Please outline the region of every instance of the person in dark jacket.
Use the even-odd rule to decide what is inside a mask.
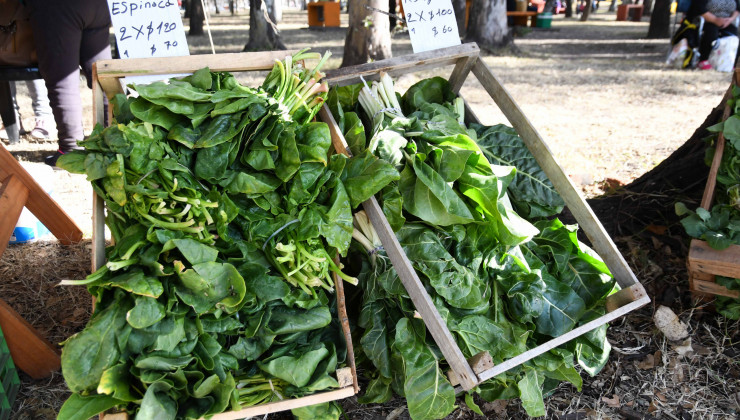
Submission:
[[[39,63],[39,69],[48,89],[48,94],[57,128],[59,149],[55,154],[46,158],[45,162],[54,167],[59,156],[78,147],[76,142],[83,139],[82,105],[79,87],[80,66],[87,79],[88,87],[92,87],[92,65],[95,61],[111,58],[109,38],[110,17],[107,0],[25,0],[25,4],[30,8],[31,20]]]
[[[737,16],[740,15],[740,2],[737,0],[692,0],[686,17],[690,22],[694,22],[699,16],[703,17],[705,21],[699,47],[700,58],[697,67],[703,70],[711,69],[712,68],[708,60],[712,47],[713,42],[718,39],[720,33],[737,36],[738,32],[737,28],[733,23]]]

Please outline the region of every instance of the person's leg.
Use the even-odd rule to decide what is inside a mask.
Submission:
[[[32,106],[35,118],[35,126],[31,133],[31,137],[38,140],[45,140],[51,138],[55,131],[54,119],[48,96],[48,92],[45,83],[43,79],[26,80],[25,82],[32,101]]]
[[[712,45],[714,41],[718,38],[719,32],[719,27],[711,23],[705,21],[699,47],[700,61],[708,60],[710,54],[712,49]]]
[[[18,134],[20,135],[27,134],[23,128],[21,119],[20,114],[20,109],[18,103],[16,99],[16,91],[15,82],[11,81],[7,82],[9,87],[9,97],[12,108],[15,114],[15,125],[18,129]],[[9,140],[9,135],[5,128],[4,123],[0,122],[0,139],[5,140]],[[14,138],[14,142],[15,141],[19,140]]]
[[[92,74],[92,69],[93,63],[100,60],[111,59],[111,49],[109,39],[109,27],[111,23],[107,3],[104,1],[94,1],[86,0],[85,2],[90,4],[90,13],[88,17],[88,27],[83,30],[79,53],[80,61],[80,65],[86,77],[88,87],[92,88],[93,79]],[[104,94],[103,101],[105,119],[104,124],[108,125],[108,100]]]
[[[82,35],[82,22],[76,8],[78,1],[36,0],[26,0],[31,8],[31,21],[33,28],[39,62],[39,68],[48,90],[48,95],[57,127],[59,148],[62,153],[69,151],[77,147],[76,142],[83,138],[82,121],[82,106],[79,91],[79,52]]]

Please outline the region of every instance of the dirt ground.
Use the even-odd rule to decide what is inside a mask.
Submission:
[[[601,194],[604,179],[611,178],[626,183],[655,166],[687,140],[721,99],[731,80],[730,74],[711,71],[680,71],[664,66],[669,40],[645,40],[649,22],[617,22],[604,6],[585,23],[555,15],[551,29],[525,29],[515,38],[516,52],[508,51],[483,57],[548,144],[554,156],[587,197]],[[547,399],[548,417],[564,419],[733,419],[740,418],[740,323],[727,321],[691,301],[687,288],[685,249],[633,238],[614,238],[655,303],[612,324],[609,335],[614,349],[610,362],[600,376],[585,380],[582,393],[565,384]],[[53,241],[10,247],[0,260],[0,294],[51,341],[56,344],[83,326],[89,316],[85,289],[53,287],[60,279],[84,277],[89,269],[89,242],[67,249]],[[308,30],[305,12],[287,9],[279,26],[287,47],[332,51],[329,68],[340,65],[347,17],[342,15],[342,29]],[[52,419],[67,394],[59,373],[49,380],[35,381],[23,376],[23,388],[14,408],[14,419]],[[91,237],[91,189],[84,177],[55,170],[53,196],[82,229],[87,240]],[[210,22],[216,53],[239,52],[248,38],[248,14],[244,12],[236,16],[210,14]],[[667,343],[650,319],[657,304],[669,305],[690,328],[693,350]],[[504,116],[472,76],[461,91],[484,124],[506,123]],[[350,419],[409,418],[400,400],[380,406],[361,406],[349,398],[343,405]],[[42,166],[43,157],[56,150],[55,142],[36,142],[26,138],[8,148],[18,159]],[[517,402],[481,404],[487,418],[525,418]],[[19,83],[19,99],[25,127],[32,128],[33,121],[26,89]],[[412,53],[408,35],[400,32],[393,37],[394,56]],[[452,69],[403,76],[397,81],[401,91],[421,78],[437,74],[447,76]],[[208,37],[188,37],[191,54],[210,54]],[[81,92],[84,101],[85,131],[92,129],[91,93],[82,83]],[[450,418],[477,418],[470,410],[461,407]]]

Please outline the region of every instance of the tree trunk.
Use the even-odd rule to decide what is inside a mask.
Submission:
[[[388,16],[384,14],[367,9],[365,5],[383,11],[388,11],[388,0],[353,0],[349,12],[349,24],[345,41],[342,67],[366,63],[371,60],[380,60],[392,57],[391,42]]]
[[[613,193],[587,200],[590,206],[611,236],[625,236],[644,232],[647,226],[674,226],[681,220],[675,213],[674,206],[677,201],[684,202],[689,208],[694,209],[700,205],[709,170],[704,160],[707,145],[703,139],[709,135],[707,128],[721,121],[725,101],[723,100],[708,116],[704,122],[683,145],[652,170]]]
[[[193,36],[197,36],[204,35],[204,31],[203,27],[205,16],[201,1],[199,0],[190,0],[190,14],[189,12],[190,19],[190,24],[189,35]]]
[[[573,17],[573,0],[565,0],[565,7],[566,5],[565,14],[565,18],[569,18]],[[615,1],[617,0],[612,0]]]
[[[593,0],[585,0],[585,2],[580,21],[583,22],[587,21],[589,17],[593,7]]]
[[[653,0],[643,0],[643,11],[642,15],[647,17],[651,16],[653,9]]]
[[[546,0],[545,6],[544,7],[543,12],[550,13],[555,13],[555,1],[553,0]]]
[[[654,9],[650,21],[647,37],[651,39],[664,38],[668,38],[671,36],[670,25],[670,9],[672,1],[670,0],[655,0]]]
[[[471,7],[468,29],[466,37],[467,42],[477,42],[480,47],[490,49],[504,46],[510,43],[512,39],[510,35],[507,23],[506,8],[506,0],[474,0]]]
[[[466,0],[452,0],[453,9],[456,16],[456,20],[457,22],[459,35],[461,38],[465,36],[466,30]]]
[[[250,0],[250,16],[249,39],[243,50],[244,51],[282,50],[287,49],[282,41],[278,30],[276,26],[271,20],[268,14],[267,8],[263,0]]]

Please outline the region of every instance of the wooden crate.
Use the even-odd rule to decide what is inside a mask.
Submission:
[[[716,283],[715,275],[734,278],[740,278],[740,245],[732,245],[724,250],[716,250],[710,247],[706,241],[692,238],[690,246],[687,262],[689,277],[689,283],[691,292],[699,297],[721,296],[733,298],[740,298],[740,291],[730,290]],[[726,144],[724,136],[720,132],[715,147],[715,151],[701,203],[701,207],[707,210],[711,209],[713,203],[717,181],[717,176]],[[740,82],[740,70],[736,69],[730,86],[725,95],[725,101],[731,98],[733,86]],[[723,120],[729,118],[732,110],[726,105],[723,114]]]
[[[431,69],[439,70],[446,66],[454,66],[449,78],[450,85],[454,92],[458,92],[471,71],[513,126],[557,190],[591,242],[595,251],[602,257],[622,289],[607,299],[607,314],[491,368],[490,358],[479,356],[466,360],[423,286],[384,216],[376,199],[372,198],[363,204],[364,208],[375,228],[387,253],[415,306],[451,368],[455,381],[459,382],[463,390],[468,390],[483,382],[646,304],[650,301],[643,287],[639,282],[593,212],[554,158],[547,145],[500,82],[479,56],[479,48],[475,43],[461,45],[327,72],[327,80],[331,86],[343,86],[361,82],[361,77],[367,80],[378,80],[381,70],[395,77],[408,73]],[[346,144],[339,129],[329,111],[324,107],[319,116],[329,123],[333,135],[343,142],[343,146],[335,147],[339,152],[346,152]],[[466,122],[478,122],[477,118],[466,103]]]
[[[94,123],[103,124],[105,113],[103,106],[104,95],[111,99],[116,93],[125,93],[123,77],[131,76],[180,74],[191,73],[206,66],[215,72],[242,72],[271,70],[276,60],[281,60],[297,51],[277,51],[269,52],[241,53],[179,57],[117,60],[105,60],[95,63],[93,67],[93,93]],[[340,388],[299,398],[285,400],[218,414],[210,418],[214,420],[232,420],[265,415],[271,413],[347,398],[359,392],[353,349],[346,308],[342,280],[334,275],[335,286],[339,319],[347,345],[347,362],[349,367],[338,369],[336,373]],[[93,272],[105,263],[105,226],[104,201],[93,192],[93,233],[92,266]],[[100,420],[128,420],[126,413],[100,414]]]

